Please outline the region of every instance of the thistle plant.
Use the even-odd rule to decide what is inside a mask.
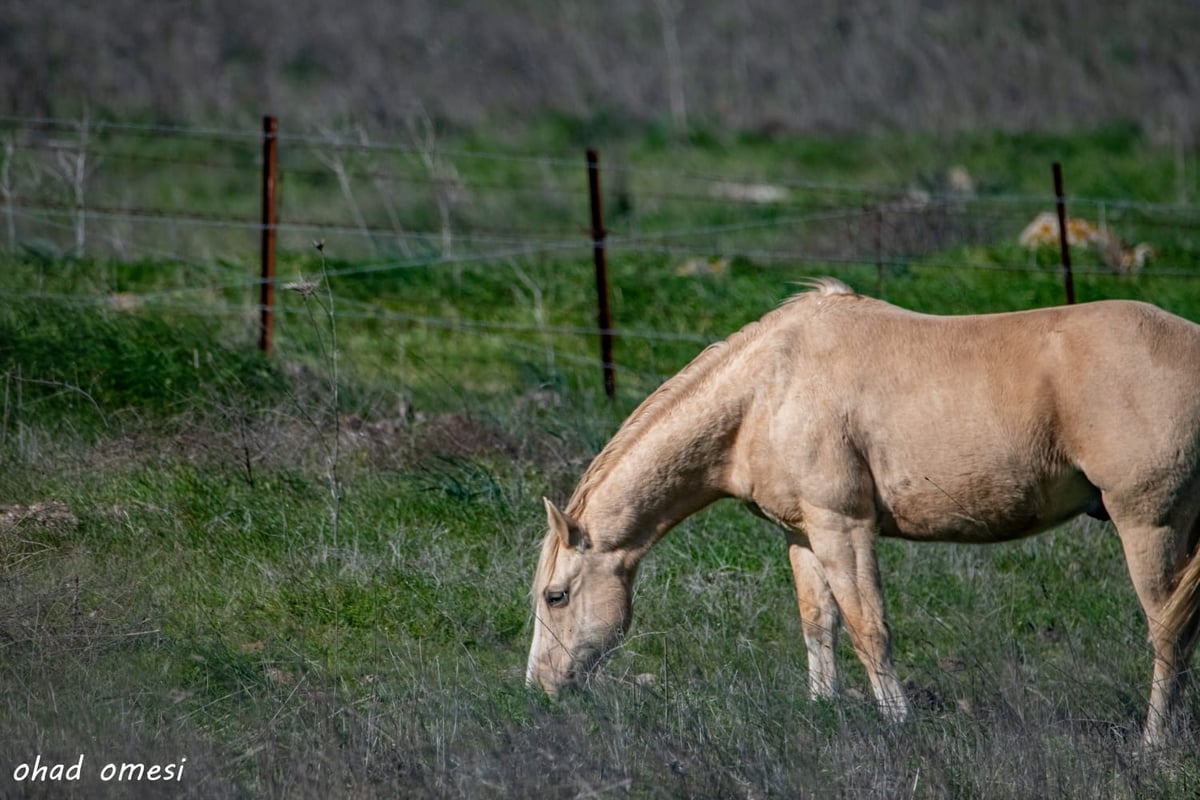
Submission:
[[[315,334],[322,363],[328,365],[329,411],[332,428],[332,438],[326,450],[326,473],[331,499],[331,526],[334,550],[337,550],[342,492],[339,470],[340,442],[339,354],[333,292],[328,279],[323,240],[316,240],[313,245],[320,255],[321,276],[314,280],[306,280],[302,277],[297,281],[285,284],[283,289],[298,293],[304,300],[304,304]],[[324,324],[318,320],[315,305],[324,317]],[[318,421],[309,418],[318,431],[323,430]],[[323,335],[323,328],[327,329],[327,335]]]
[[[340,427],[340,393],[339,354],[334,299],[327,272],[323,239],[312,243],[320,255],[321,273],[318,279],[307,280],[303,278],[284,285],[284,290],[293,291],[301,296],[315,335],[321,362],[327,366],[328,392],[328,424],[323,424],[325,413],[315,417],[307,412],[302,403],[296,402],[302,414],[324,442],[325,473],[329,494],[331,545],[322,555],[322,560],[332,553],[334,559],[340,559],[340,527],[343,490],[339,468],[341,436]],[[334,637],[338,636],[337,600],[335,598]],[[338,667],[336,662],[333,666],[335,675]],[[327,437],[324,433],[331,429],[331,435]],[[335,645],[334,652],[336,660],[337,650]]]

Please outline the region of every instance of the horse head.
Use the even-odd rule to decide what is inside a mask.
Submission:
[[[548,526],[533,584],[534,633],[526,673],[527,685],[540,687],[553,696],[587,676],[619,642],[630,622],[633,571],[624,552],[596,547],[582,524],[546,500]]]

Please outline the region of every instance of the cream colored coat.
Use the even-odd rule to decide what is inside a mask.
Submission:
[[[721,497],[739,498],[786,530],[809,658],[810,690],[816,698],[836,693],[835,636],[840,618],[868,672],[880,710],[896,720],[908,715],[908,703],[892,663],[874,542],[880,535],[932,541],[995,542],[1035,533],[1086,512],[1115,522],[1138,597],[1147,615],[1155,660],[1145,741],[1161,743],[1196,636],[1200,559],[1195,559],[1200,494],[1200,327],[1144,303],[1113,301],[996,315],[942,317],[919,314],[855,294],[838,281],[825,280],[701,355],[645,400],[592,463],[564,512],[546,501],[549,528],[533,585],[535,626],[526,679],[552,693],[584,676],[619,639],[630,619],[630,593],[638,562],[656,541],[683,518]]]

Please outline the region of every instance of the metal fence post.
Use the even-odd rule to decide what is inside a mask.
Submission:
[[[1075,300],[1069,243],[1068,222],[1065,207],[1062,170],[1061,163],[1056,161],[1052,164],[1056,201],[1056,205],[1059,227],[1061,259],[1063,268],[1063,277],[1067,305],[1074,304]]]
[[[278,125],[275,116],[265,116],[263,122],[262,216],[261,243],[260,324],[259,349],[265,353],[270,353],[273,341],[273,311],[275,276],[277,210],[277,179],[278,175],[277,152],[277,141]]]
[[[613,333],[606,260],[605,239],[600,191],[598,153],[593,147],[586,150],[591,214],[591,231],[598,302],[598,324],[600,331],[601,354],[605,392],[610,399],[615,398],[615,366],[613,362]]]

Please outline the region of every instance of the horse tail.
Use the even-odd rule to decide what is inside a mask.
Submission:
[[[1163,609],[1160,624],[1168,631],[1173,631],[1177,639],[1179,649],[1178,654],[1186,664],[1200,637],[1200,570],[1200,549],[1195,549],[1178,574],[1175,588]]]

